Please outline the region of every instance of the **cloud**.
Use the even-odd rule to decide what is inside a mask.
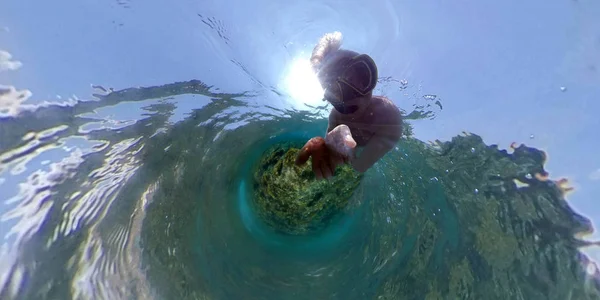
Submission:
[[[16,60],[12,60],[12,55],[6,51],[0,50],[0,72],[10,70],[15,70],[19,69],[22,65],[22,63],[21,62]]]
[[[14,116],[18,114],[22,108],[22,103],[31,97],[32,93],[28,90],[17,90],[12,86],[6,86],[0,85],[0,117]]]

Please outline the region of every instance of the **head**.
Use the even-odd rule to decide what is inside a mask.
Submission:
[[[370,100],[372,95],[372,90],[376,87],[378,73],[376,65],[372,58],[365,54],[361,54],[349,50],[339,49],[341,42],[341,34],[337,33],[339,36],[330,34],[323,37],[313,52],[313,56],[312,61],[319,80],[324,90],[324,98],[333,105],[335,109],[342,113],[352,113],[358,110],[363,106],[367,105]]]

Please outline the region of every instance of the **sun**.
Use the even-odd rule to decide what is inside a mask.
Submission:
[[[298,57],[293,60],[288,69],[288,71],[285,77],[284,85],[287,92],[296,103],[294,104],[317,106],[322,105],[322,101],[324,92],[318,80],[316,75],[312,69],[310,62],[307,58],[302,58]]]

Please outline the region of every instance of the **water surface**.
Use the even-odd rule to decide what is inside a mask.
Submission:
[[[596,248],[587,246],[597,214],[593,200],[598,193],[597,117],[599,43],[598,4],[582,1],[445,4],[380,1],[367,5],[350,2],[306,3],[183,2],[31,3],[8,1],[0,12],[0,84],[0,193],[1,205],[0,297],[11,299],[148,299],[597,299]],[[342,30],[346,47],[369,53],[379,64],[381,78],[376,92],[392,98],[403,111],[413,132],[369,172],[352,199],[353,206],[338,221],[319,234],[301,238],[281,237],[267,230],[249,207],[248,165],[275,139],[305,139],[324,133],[328,108],[309,89],[297,62],[307,58],[314,43],[325,31]]]

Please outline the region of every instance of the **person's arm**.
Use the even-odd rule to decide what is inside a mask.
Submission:
[[[378,129],[365,146],[359,156],[354,158],[350,163],[355,170],[359,172],[365,172],[387,153],[396,146],[401,136],[402,130],[402,118],[399,109],[389,101],[377,112],[379,125],[377,125]]]
[[[372,166],[388,152],[395,147],[399,137],[386,136],[378,135],[374,135],[370,140],[358,157],[354,158],[350,163],[355,170],[362,173],[365,172]]]
[[[348,163],[356,156],[356,150],[355,145],[352,149],[349,154],[349,158],[343,155],[335,149],[335,145],[326,145],[332,152],[332,159],[331,163],[334,170],[337,165]],[[329,116],[328,122],[328,126],[327,131],[325,135],[327,137],[330,132],[343,124],[341,124],[338,118],[337,113],[334,109],[332,109]]]

